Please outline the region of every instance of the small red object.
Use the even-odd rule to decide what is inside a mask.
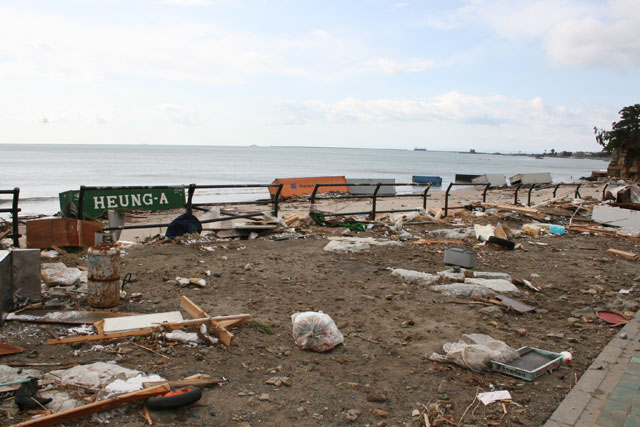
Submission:
[[[614,326],[622,325],[628,322],[628,319],[623,315],[619,313],[611,311],[603,310],[599,310],[601,311],[597,311],[597,317]]]

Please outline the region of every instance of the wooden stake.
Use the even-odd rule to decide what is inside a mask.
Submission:
[[[92,403],[68,410],[30,420],[16,425],[15,427],[33,426],[42,427],[51,426],[63,423],[70,420],[115,408],[123,405],[152,397],[164,393],[169,392],[170,388],[168,384],[164,384],[149,389],[145,389],[125,394],[112,398]]]
[[[612,248],[611,248],[606,251],[612,254],[617,255],[628,260],[637,260],[640,256],[637,254],[630,252],[620,250]]]
[[[153,333],[153,329],[142,329],[139,330],[120,332],[109,334],[102,334],[83,336],[78,336],[55,339],[51,339],[47,340],[47,344],[60,344],[77,342],[90,341],[102,340],[107,339],[119,338],[131,336],[136,336],[149,335]]]
[[[152,425],[153,423],[148,409],[146,405],[143,405],[143,415],[148,424],[148,425]]]

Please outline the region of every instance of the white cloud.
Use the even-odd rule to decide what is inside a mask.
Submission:
[[[557,105],[547,105],[539,96],[528,101],[508,98],[502,95],[480,96],[465,94],[455,90],[427,99],[383,99],[365,100],[351,97],[332,103],[315,100],[298,103],[289,103],[283,106],[286,117],[285,122],[291,124],[302,124],[312,122],[342,123],[347,122],[377,123],[388,122],[445,122],[469,125],[479,125],[503,127],[522,127],[526,129],[546,129],[552,127],[573,127],[591,129],[594,122],[594,113],[571,109]]]
[[[162,112],[165,118],[171,122],[185,126],[192,126],[200,124],[199,115],[195,111],[176,104],[165,103],[158,105],[158,109]]]
[[[44,78],[49,80],[80,83],[92,83],[113,76],[119,76],[220,84],[243,84],[258,76],[266,75],[303,78],[321,81],[344,79],[363,73],[382,73],[417,72],[428,68],[433,64],[426,59],[412,58],[407,60],[385,59],[389,63],[379,63],[375,49],[365,46],[359,36],[338,36],[321,28],[302,34],[250,33],[192,21],[154,22],[131,25],[98,25],[75,21],[71,17],[22,13],[0,8],[0,77],[12,76]]]
[[[475,27],[480,26],[488,29],[503,39],[518,41],[539,41],[553,63],[565,66],[625,69],[640,67],[640,6],[637,0],[611,0],[604,2],[577,0],[527,0],[523,1],[501,0],[467,0],[464,6],[440,15],[430,16],[425,19],[426,25],[441,30],[451,30],[463,27]]]

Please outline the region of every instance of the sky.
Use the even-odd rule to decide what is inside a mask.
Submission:
[[[622,107],[640,103],[640,0],[424,0],[420,1],[350,0],[100,0],[0,0],[0,143],[37,144],[127,144],[305,146],[414,149],[497,152],[600,151],[593,134],[594,126],[609,129]]]

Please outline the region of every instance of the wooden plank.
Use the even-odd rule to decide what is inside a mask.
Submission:
[[[486,203],[482,203],[482,206],[486,208],[493,208],[501,210],[509,210],[531,215],[537,215],[541,213],[538,209],[528,208],[507,204]]]
[[[170,387],[167,383],[161,385],[125,394],[68,410],[37,418],[18,424],[14,427],[32,426],[43,427],[56,425],[70,420],[119,407],[129,403],[147,399],[170,391]]]
[[[210,319],[208,318],[201,318],[195,319],[184,320],[180,322],[163,322],[158,324],[164,328],[173,330],[178,329],[183,327],[198,326],[202,324],[208,324]],[[211,319],[216,321],[224,328],[242,323],[246,320],[250,318],[250,314],[241,314],[237,315],[222,316],[212,317]]]
[[[611,248],[606,252],[619,256],[628,260],[637,260],[640,256],[637,254],[630,252],[624,251],[617,249]]]
[[[187,312],[190,316],[196,319],[205,318],[210,318],[210,316],[203,310],[194,303],[187,297],[183,295],[181,298],[181,302],[180,304],[181,308]]]
[[[155,331],[152,329],[141,329],[143,330],[138,330],[114,333],[112,334],[102,334],[83,336],[79,336],[69,337],[57,339],[51,339],[47,340],[47,344],[60,344],[77,342],[90,341],[94,341],[108,339],[119,338],[131,336],[137,336],[150,335]]]
[[[154,313],[135,316],[131,316],[111,318],[104,319],[103,330],[105,334],[132,330],[149,328],[154,326],[154,324],[161,323],[165,321],[170,322],[179,322],[183,320],[181,313],[178,311],[171,311],[173,312]]]
[[[11,344],[0,342],[0,355],[7,355],[16,354],[22,352],[24,352],[24,349],[20,347]]]
[[[220,341],[227,346],[230,346],[234,336],[219,323],[211,318],[208,314],[194,303],[186,296],[181,296],[181,308],[185,310],[188,314],[197,319],[203,318],[207,318],[209,322],[210,331],[217,336]]]
[[[140,313],[128,313],[93,311],[63,311],[37,310],[32,310],[19,314],[10,313],[5,320],[11,320],[24,322],[41,323],[53,323],[79,325],[86,324],[92,324],[95,322],[106,318],[138,315]]]
[[[205,387],[210,385],[214,385],[223,383],[228,381],[225,379],[180,379],[182,380],[168,381],[144,382],[142,384],[144,388],[148,388],[162,384],[168,384],[172,387],[181,387],[192,386]]]

